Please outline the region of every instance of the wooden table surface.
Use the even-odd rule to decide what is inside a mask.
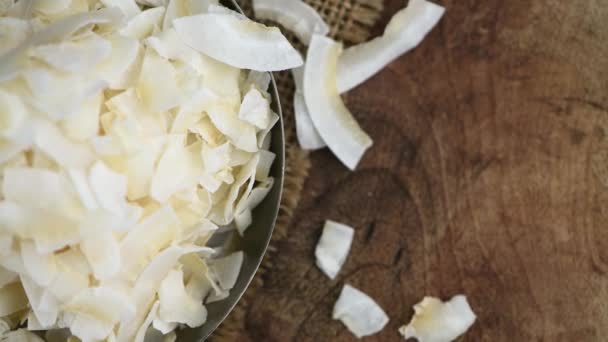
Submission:
[[[345,97],[348,106],[375,142],[356,171],[351,173],[327,151],[312,153],[313,166],[287,239],[281,244],[272,269],[246,315],[247,330],[241,341],[356,341],[341,323],[331,320],[331,310],[344,283],[349,283],[369,294],[385,309],[391,320],[384,330],[364,341],[401,341],[396,329],[411,318],[413,305],[427,294],[447,298],[460,293],[466,294],[479,319],[461,341],[608,341],[608,138],[608,4],[607,0],[565,1],[543,0],[455,0],[441,2],[448,8],[444,19],[421,46]],[[356,228],[355,241],[345,266],[336,281],[329,281],[314,265],[314,248],[326,219],[338,220]],[[406,2],[390,0],[375,33],[380,33],[390,16]]]

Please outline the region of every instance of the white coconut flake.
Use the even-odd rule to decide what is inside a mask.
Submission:
[[[215,127],[229,138],[232,144],[238,148],[248,152],[256,152],[258,149],[256,130],[254,126],[239,119],[237,111],[238,109],[237,105],[228,103],[216,103],[208,107],[207,112],[211,121]]]
[[[96,137],[99,131],[99,116],[103,99],[103,95],[100,90],[98,93],[85,100],[78,114],[65,119],[60,125],[67,138],[77,141],[84,142]]]
[[[421,342],[448,342],[456,339],[470,328],[476,320],[476,316],[469,305],[465,295],[457,295],[448,301],[443,303],[439,298],[430,297],[426,297],[419,303],[414,306],[415,314],[409,324],[401,327],[399,331],[406,339],[415,338]]]
[[[95,34],[91,34],[82,39],[42,45],[37,46],[30,49],[29,55],[45,62],[51,66],[62,71],[78,73],[87,71],[94,67],[109,55],[111,51],[111,43]],[[70,55],[70,58],[65,57]]]
[[[141,67],[140,62],[143,56],[140,52],[141,44],[137,39],[130,37],[117,34],[113,34],[108,39],[112,46],[110,55],[101,62],[96,68],[96,73],[99,78],[107,82],[111,89],[127,89],[135,84]]]
[[[141,13],[140,8],[134,0],[99,0],[104,6],[109,7],[116,7],[120,9],[127,18],[132,18]]]
[[[210,261],[210,268],[213,273],[217,278],[221,288],[226,291],[232,289],[236,283],[244,258],[244,253],[239,251],[231,254],[225,257],[217,259]]]
[[[139,81],[137,87],[138,94],[144,104],[151,110],[157,112],[162,112],[173,108],[178,105],[180,97],[179,90],[176,81],[176,74],[175,69],[171,63],[158,55],[153,51],[147,50],[143,63]]]
[[[330,39],[319,35],[314,35],[309,48],[304,79],[304,95],[311,118],[320,135],[335,155],[350,169],[354,170],[364,153],[372,144],[372,140],[359,126],[340,98],[336,88],[336,69],[338,58],[342,50],[342,46]]]
[[[93,271],[95,278],[102,280],[110,278],[119,272],[121,265],[121,258],[120,247],[113,234],[107,227],[106,230],[96,232],[94,236],[87,237],[81,242],[80,246],[90,265]]]
[[[411,0],[407,7],[395,14],[387,26],[382,36],[365,43],[359,44],[345,50],[339,60],[337,72],[337,88],[340,93],[350,90],[368,79],[394,60],[417,46],[439,21],[445,12],[444,8],[429,1],[423,0]]]
[[[304,44],[308,45],[313,34],[326,35],[329,33],[329,27],[324,21],[320,14],[302,0],[254,0],[253,3],[254,12],[257,19],[265,19],[275,21],[294,33]]]
[[[327,146],[324,140],[322,139],[314,125],[307,107],[303,94],[299,93],[294,93],[293,101],[296,127],[296,131],[298,142],[301,148],[305,150],[317,150]]]
[[[304,77],[305,65],[291,70],[296,88],[293,100],[296,128],[296,135],[301,148],[308,150],[315,150],[323,148],[327,146],[319,134],[310,116],[304,97]]]
[[[65,305],[65,311],[75,314],[75,319],[70,328],[73,334],[83,340],[102,340],[109,336],[115,323],[122,320],[127,320],[131,318],[135,315],[136,308],[133,301],[127,294],[115,289],[103,287],[98,287],[88,288],[82,291]]]
[[[64,135],[56,126],[49,122],[40,122],[36,127],[35,143],[38,148],[60,165],[67,168],[87,168],[94,160],[93,152],[89,146],[85,144],[75,142],[68,139]]]
[[[2,118],[0,121],[0,136],[14,141],[16,139],[16,135],[21,132],[22,125],[24,124],[28,115],[25,105],[19,97],[11,93],[0,90],[0,110],[3,114]]]
[[[32,242],[22,242],[20,246],[21,254],[25,270],[30,278],[40,286],[47,286],[52,282],[56,275],[57,271],[57,267],[54,254],[42,254],[38,252]]]
[[[151,47],[161,56],[167,59],[178,60],[188,65],[189,65],[197,71],[201,73],[205,71],[204,63],[203,59],[198,52],[186,45],[183,41],[180,36],[174,28],[170,28],[161,32],[157,35],[149,37],[145,41],[147,45]]]
[[[119,33],[124,36],[140,40],[150,36],[154,31],[159,30],[162,24],[162,20],[165,13],[165,7],[155,7],[142,11],[130,19],[125,26],[119,30]]]
[[[183,280],[183,271],[179,270],[172,270],[160,284],[159,295],[160,306],[159,307],[159,317],[162,321],[184,324],[190,327],[197,327],[201,325],[206,321],[207,315],[207,310],[201,305],[199,301],[194,298],[187,293]]]
[[[315,251],[316,261],[317,266],[331,279],[335,279],[346,260],[354,237],[354,231],[351,227],[329,220],[325,222],[322,234]]]
[[[137,206],[129,204],[126,199],[127,191],[127,177],[108,168],[103,162],[97,161],[91,168],[89,175],[89,183],[94,194],[100,206],[108,212],[133,222],[136,222],[141,214],[141,210]]]
[[[358,338],[372,335],[380,331],[385,327],[389,320],[388,316],[374,300],[364,293],[350,285],[346,284],[343,288],[339,298],[335,304],[333,311],[333,319],[342,321],[347,328]]]
[[[255,126],[259,129],[266,129],[270,123],[271,115],[270,103],[268,99],[267,100],[257,88],[253,88],[248,91],[244,97],[240,107],[238,117],[242,120],[247,122]]]
[[[175,28],[187,45],[213,58],[237,68],[261,71],[276,71],[289,69],[302,65],[302,60],[299,54],[290,44],[277,28],[270,28],[247,19],[237,14],[228,14],[210,13],[176,19],[172,22]]]
[[[167,201],[170,196],[179,191],[197,184],[200,176],[203,172],[203,165],[200,153],[201,148],[201,144],[192,145],[188,147],[184,146],[184,136],[176,136],[169,144],[159,161],[153,179],[152,177],[150,194],[153,198],[161,202]]]
[[[69,6],[72,0],[49,0],[45,1],[32,1],[33,7],[32,5],[32,10],[36,12],[40,12],[45,15],[54,14],[66,10]]]
[[[253,222],[252,213],[250,209],[245,209],[244,211],[235,215],[235,224],[238,231],[241,236],[242,236],[246,233],[245,232]]]

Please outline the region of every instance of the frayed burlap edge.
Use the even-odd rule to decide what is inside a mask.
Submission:
[[[287,236],[290,222],[294,211],[299,203],[303,187],[310,169],[309,153],[299,148],[295,131],[293,108],[294,83],[289,72],[280,72],[275,74],[283,111],[286,148],[284,188],[279,214],[271,241],[263,261],[251,284],[235,308],[208,340],[214,342],[228,342],[235,341],[245,328],[244,322],[248,308],[258,289],[263,286],[265,276],[273,267],[272,261],[277,252],[276,245]],[[370,30],[379,18],[383,7],[383,0],[304,0],[320,13],[331,28],[330,36],[348,44],[358,43],[367,40],[370,34]],[[251,0],[237,0],[247,15],[253,17],[251,6]],[[305,53],[305,47],[284,29],[283,31],[290,40],[301,52]]]

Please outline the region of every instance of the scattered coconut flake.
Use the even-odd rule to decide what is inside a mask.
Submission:
[[[322,234],[315,251],[316,261],[317,266],[332,280],[336,277],[347,258],[354,236],[354,230],[350,227],[330,220],[326,220]]]
[[[399,331],[406,339],[415,338],[421,342],[444,342],[453,341],[468,330],[476,320],[476,316],[469,305],[465,295],[458,295],[446,302],[442,302],[440,299],[432,297],[426,297],[419,303],[414,306],[415,314],[409,324],[400,328]]]
[[[321,137],[316,129],[312,120],[305,101],[304,94],[295,92],[294,95],[293,102],[296,126],[296,131],[298,142],[301,148],[307,150],[315,150],[323,148],[327,146],[325,142]]]
[[[254,0],[253,4],[255,15],[257,19],[263,19],[275,21],[294,33],[304,44],[308,45],[311,39],[313,34],[326,35],[329,33],[329,26],[325,23],[320,14],[302,0]]]
[[[335,155],[350,169],[354,170],[364,153],[372,144],[372,140],[359,126],[340,98],[335,86],[337,61],[342,49],[341,45],[326,37],[314,35],[309,48],[304,79],[304,95],[311,118],[320,135]]]
[[[371,298],[367,295],[359,290],[347,284],[343,288],[339,298],[335,304],[333,311],[333,319],[342,321],[347,328],[358,338],[375,334],[383,329],[389,321],[389,318],[379,305]]]
[[[408,6],[395,14],[387,26],[382,36],[361,44],[346,49],[339,59],[337,70],[337,88],[340,93],[350,90],[368,79],[394,60],[417,46],[442,17],[445,11],[443,7],[426,0],[410,0]]]
[[[262,71],[276,71],[289,69],[302,65],[302,60],[300,55],[290,44],[277,28],[270,28],[247,19],[235,12],[226,14],[214,13],[203,14],[175,19],[173,24],[179,34],[187,45],[217,60],[238,68]]]

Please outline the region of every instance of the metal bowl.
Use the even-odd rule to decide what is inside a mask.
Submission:
[[[275,180],[273,187],[265,199],[253,212],[253,223],[247,230],[239,244],[239,249],[244,252],[244,262],[236,284],[227,298],[221,301],[206,305],[208,312],[208,320],[204,325],[198,328],[190,328],[178,331],[178,341],[196,342],[203,341],[214,331],[233,309],[249,285],[260,265],[268,246],[272,234],[279,209],[283,185],[285,150],[284,139],[283,121],[280,101],[275,81],[272,76],[269,92],[272,97],[272,108],[279,115],[280,119],[271,132],[272,138],[270,150],[277,155],[270,173]],[[236,1],[232,0],[221,1],[225,6],[243,13]]]

